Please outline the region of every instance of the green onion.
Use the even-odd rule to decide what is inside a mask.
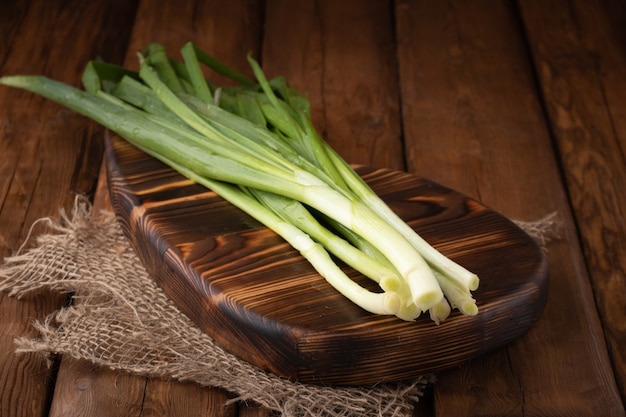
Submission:
[[[183,62],[168,56],[163,45],[151,44],[139,54],[140,70],[136,72],[112,64],[95,61],[88,63],[83,74],[84,91],[41,76],[8,76],[0,78],[0,84],[25,89],[57,102],[103,125],[142,150],[167,164],[183,175],[212,190],[274,231],[301,253],[329,284],[351,301],[371,313],[393,315],[403,320],[413,320],[426,310],[436,324],[446,320],[452,307],[467,315],[477,314],[476,303],[471,294],[478,286],[478,277],[444,256],[423,239],[391,210],[358,175],[317,133],[311,120],[309,102],[281,77],[268,80],[257,62],[248,55],[255,81],[221,63],[189,42],[181,50]],[[340,263],[345,264],[378,284],[380,291],[367,290],[348,277]],[[201,64],[236,81],[236,86],[216,86],[206,80]]]

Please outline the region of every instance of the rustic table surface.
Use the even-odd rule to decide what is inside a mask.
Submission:
[[[245,55],[251,50],[269,75],[284,75],[298,89],[309,92],[315,124],[328,140],[349,162],[406,171],[434,180],[470,196],[513,219],[531,221],[555,212],[562,223],[559,238],[547,244],[551,270],[548,306],[538,323],[524,336],[504,348],[443,373],[416,408],[415,416],[623,416],[626,396],[626,125],[626,2],[618,0],[590,2],[582,0],[518,1],[319,0],[147,1],[120,0],[96,1],[0,1],[0,74],[42,74],[78,86],[84,63],[95,57],[135,67],[137,50],[155,40],[176,51],[189,39],[235,67],[246,69]],[[45,294],[20,301],[0,293],[0,416],[265,416],[271,413],[250,403],[223,407],[229,393],[189,384],[126,375],[63,357],[50,368],[38,355],[15,355],[14,338],[37,335],[31,324],[65,304],[65,297]],[[33,94],[0,87],[0,258],[16,252],[36,218],[56,215],[61,207],[70,209],[77,192],[105,202],[99,175],[103,153],[103,128]]]

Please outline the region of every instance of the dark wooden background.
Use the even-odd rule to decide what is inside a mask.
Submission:
[[[152,40],[177,50],[189,39],[233,66],[246,70],[245,56],[250,51],[260,59],[268,75],[285,75],[294,86],[310,94],[317,128],[349,162],[409,171],[456,189],[515,219],[533,221],[555,212],[563,223],[560,238],[548,244],[551,271],[550,294],[546,310],[536,327],[511,345],[445,373],[417,406],[415,416],[624,416],[626,385],[626,115],[626,2],[617,0],[481,1],[356,0],[112,1],[0,0],[0,74],[43,74],[78,86],[85,62],[95,57],[136,66],[135,52]],[[38,355],[14,355],[13,339],[20,336],[37,336],[30,323],[63,306],[66,298],[44,294],[19,301],[0,293],[0,416],[266,416],[268,412],[251,404],[223,405],[229,394],[220,390],[117,373],[63,357],[50,368]],[[105,201],[99,177],[103,146],[103,129],[79,116],[25,92],[0,87],[0,257],[15,253],[35,219],[57,214],[60,207],[70,208],[76,193],[86,193],[100,202]]]

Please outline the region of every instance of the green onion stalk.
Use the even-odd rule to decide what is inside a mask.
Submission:
[[[477,314],[476,303],[471,293],[478,288],[478,277],[440,253],[404,222],[320,136],[312,124],[309,101],[280,77],[268,80],[257,62],[249,55],[248,61],[255,76],[254,80],[225,65],[190,42],[181,49],[182,61],[167,55],[164,46],[152,43],[139,54],[140,70],[134,71],[102,61],[90,61],[82,75],[83,90],[42,76],[32,75],[3,76],[0,84],[27,90],[59,103],[101,124],[143,151],[165,163],[186,177],[210,189],[278,234],[300,253],[330,285],[355,304],[374,314],[394,315],[404,320],[414,320],[426,311],[437,325],[446,319],[454,307],[467,316]],[[348,277],[336,259],[376,282],[381,291],[367,290]],[[218,86],[206,81],[203,65],[237,82],[235,86]]]

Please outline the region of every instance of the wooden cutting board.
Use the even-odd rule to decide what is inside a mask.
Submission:
[[[475,317],[465,317],[456,312],[440,325],[436,325],[425,315],[414,322],[367,313],[346,300],[324,281],[300,255],[275,234],[210,191],[186,179],[116,136],[107,138],[106,162],[111,199],[116,213],[129,240],[147,269],[179,309],[226,350],[254,365],[281,376],[309,383],[351,385],[403,380],[446,369],[505,345],[526,332],[539,318],[547,300],[548,266],[544,253],[529,236],[508,219],[460,193],[420,177],[396,171],[358,166],[357,171],[398,214],[440,251],[479,275],[482,284],[475,294],[480,312]],[[368,287],[368,280],[346,267],[346,273]]]

